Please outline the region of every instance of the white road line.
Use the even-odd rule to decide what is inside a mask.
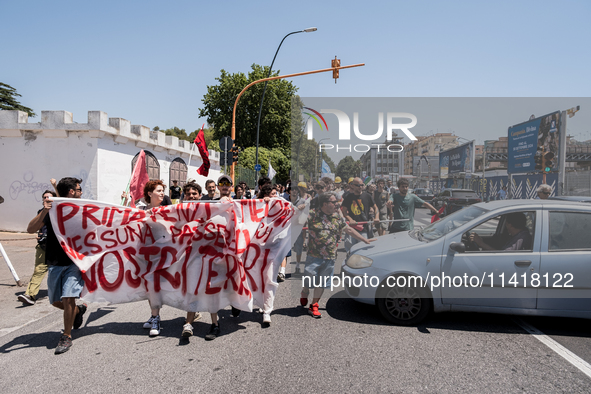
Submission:
[[[525,330],[566,360],[586,375],[591,378],[591,364],[582,359],[560,344],[546,335],[541,331],[520,319],[514,317],[513,321]]]

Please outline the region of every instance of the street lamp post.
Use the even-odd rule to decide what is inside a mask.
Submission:
[[[248,90],[251,86],[260,83],[272,80],[290,78],[300,76],[326,72],[344,69],[359,67],[366,65],[363,63],[359,63],[361,64],[357,64],[346,66],[333,66],[329,68],[284,75],[266,78],[258,80],[252,82],[242,89],[242,90],[238,95],[235,100],[233,109],[232,113],[232,117],[231,136],[232,140],[236,140],[236,113],[237,105],[241,97],[247,89]],[[232,165],[230,175],[233,180],[234,178],[234,167],[237,162],[233,162]]]
[[[264,85],[263,92],[261,99],[259,110],[257,124],[256,137],[256,141],[255,164],[258,165],[259,163],[259,137],[260,123],[264,98],[268,81],[266,81]],[[306,32],[306,33],[315,31],[317,30],[316,26],[299,31],[292,32],[284,36],[279,45],[277,49],[268,72],[267,78],[269,78],[271,74],[274,62],[283,42],[287,37],[291,35]],[[257,166],[254,167],[256,172],[255,177],[255,182],[258,181],[259,170],[256,170]]]

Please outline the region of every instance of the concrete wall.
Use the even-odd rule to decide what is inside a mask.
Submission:
[[[45,189],[53,190],[48,180],[70,176],[82,178],[83,198],[117,203],[131,176],[131,163],[134,156],[142,149],[148,150],[158,159],[160,166],[160,177],[168,187],[170,163],[178,156],[188,164],[191,144],[160,132],[150,131],[147,127],[132,125],[126,119],[108,117],[106,113],[99,111],[89,111],[87,124],[73,123],[72,114],[66,111],[42,111],[41,122],[29,124],[27,114],[19,111],[0,111],[0,194],[6,201],[0,205],[0,231],[25,231],[28,223],[42,206],[41,195]],[[207,178],[197,175],[196,170],[202,164],[199,154],[194,149],[187,177],[196,179],[203,187]],[[210,150],[212,168],[208,178],[215,179],[219,176],[219,153]]]

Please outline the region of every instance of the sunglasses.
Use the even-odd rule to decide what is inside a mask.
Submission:
[[[77,188],[77,189],[74,190],[77,191],[79,192],[83,190],[81,188]]]
[[[223,182],[219,182],[218,185],[219,186],[232,186],[232,183],[227,181],[221,181]]]

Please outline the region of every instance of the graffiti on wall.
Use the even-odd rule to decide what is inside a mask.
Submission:
[[[29,194],[33,195],[36,201],[41,202],[42,200],[42,193],[46,190],[53,190],[52,186],[49,182],[45,183],[41,182],[38,182],[34,180],[35,175],[32,171],[28,171],[23,174],[22,180],[16,180],[11,183],[9,187],[9,195],[12,200],[16,200],[21,193]]]

